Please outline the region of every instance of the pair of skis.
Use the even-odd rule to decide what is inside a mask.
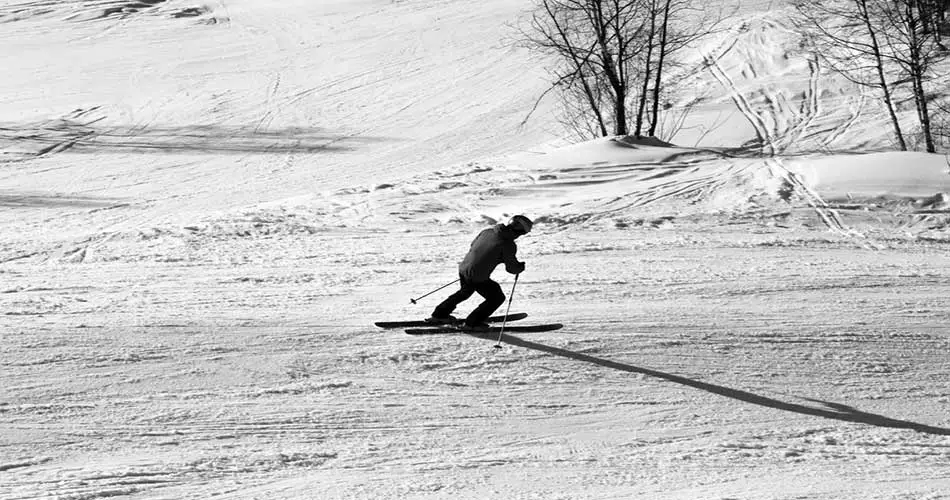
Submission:
[[[458,325],[450,324],[433,324],[423,320],[416,320],[412,321],[390,321],[376,322],[375,326],[387,329],[404,329],[405,333],[412,335],[455,333],[470,333]],[[561,323],[556,323],[526,326],[522,325],[508,325],[507,323],[523,319],[529,315],[523,313],[513,313],[505,317],[504,315],[490,317],[486,321],[493,324],[505,323],[504,332],[516,333],[543,332],[557,330],[563,327]],[[472,331],[471,333],[501,333],[502,326],[492,326],[487,330]]]

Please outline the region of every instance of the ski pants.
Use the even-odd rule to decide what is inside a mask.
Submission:
[[[435,309],[431,316],[441,318],[449,316],[460,303],[468,299],[476,292],[485,300],[468,315],[465,322],[470,325],[476,325],[484,322],[506,300],[499,284],[492,280],[477,282],[470,281],[460,275],[460,289],[442,302]]]

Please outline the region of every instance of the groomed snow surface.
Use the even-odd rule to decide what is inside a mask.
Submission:
[[[541,62],[511,45],[512,29],[531,2],[506,0],[404,0],[10,1],[0,4],[0,374],[0,498],[535,499],[950,499],[950,232],[948,159],[940,155],[895,152],[878,100],[836,77],[802,49],[780,2],[747,4],[729,30],[691,53],[674,107],[684,119],[673,143],[618,136],[566,146],[550,98],[528,115],[547,86]],[[424,318],[449,290],[409,302],[455,278],[455,267],[476,231],[518,212],[536,219],[535,231],[519,240],[519,257],[528,263],[513,292],[511,310],[530,314],[519,324],[564,323],[560,331],[506,335],[504,347],[463,333],[415,337],[373,326],[373,321]],[[508,294],[514,281],[500,269],[494,274]],[[913,107],[903,101],[900,116],[913,124]]]

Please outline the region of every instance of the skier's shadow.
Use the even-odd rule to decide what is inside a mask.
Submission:
[[[842,404],[804,398],[821,406],[811,406],[782,401],[744,391],[699,381],[658,371],[617,362],[521,339],[510,335],[503,335],[503,341],[508,344],[535,350],[626,372],[642,374],[666,380],[712,393],[750,403],[786,411],[838,420],[891,428],[908,429],[924,433],[944,435],[950,435],[950,429],[908,421],[895,419],[880,415],[864,412]],[[470,335],[489,340],[497,340],[497,336],[487,333],[468,333]]]

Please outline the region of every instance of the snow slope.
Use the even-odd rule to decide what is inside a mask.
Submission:
[[[510,27],[530,2],[381,0],[137,2],[105,1],[11,1],[0,4],[0,92],[0,455],[0,498],[389,498],[938,499],[950,492],[950,377],[948,321],[948,164],[944,156],[887,151],[887,129],[874,102],[833,77],[800,50],[778,1],[747,7],[729,32],[699,49],[678,105],[690,111],[674,143],[618,137],[564,146],[549,102],[522,123],[545,86],[539,63],[509,45]],[[504,350],[493,350],[494,339],[456,334],[416,337],[372,327],[372,321],[424,317],[447,290],[411,304],[410,300],[449,282],[474,232],[522,211],[536,220],[536,230],[518,242],[527,269],[516,284],[500,270],[496,276],[527,323],[564,322],[561,331],[506,336]]]
[[[192,6],[185,2],[159,2],[138,12],[97,18],[113,1],[91,2],[15,2],[5,8],[3,67],[14,69],[1,85],[5,96],[1,141],[4,146],[4,196],[19,204],[129,206],[114,215],[50,225],[44,221],[4,220],[32,233],[69,231],[69,226],[98,224],[108,228],[132,228],[155,222],[187,223],[192,216],[317,191],[348,187],[365,179],[410,174],[517,149],[548,136],[540,124],[517,127],[542,86],[538,71],[525,70],[525,57],[503,45],[504,24],[524,8],[507,2],[481,3],[478,9],[445,3],[372,1],[354,2],[283,1],[279,9],[266,2],[243,1],[206,4],[200,17],[173,17]]]

